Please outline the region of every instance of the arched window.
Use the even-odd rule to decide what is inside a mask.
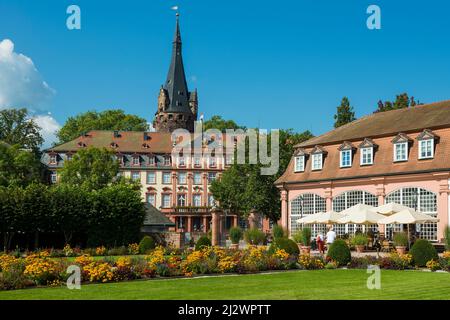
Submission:
[[[326,211],[326,200],[318,195],[310,193],[305,193],[292,200],[290,208],[291,210],[290,219],[291,233],[294,233],[299,230],[300,225],[296,221],[305,215],[313,214]],[[313,237],[315,234],[315,226],[312,226],[313,230]]]
[[[353,206],[357,204],[364,204],[374,206],[378,206],[378,198],[374,195],[368,192],[360,190],[353,190],[344,192],[334,198],[332,202],[333,210],[337,212],[340,212]],[[349,234],[353,234],[358,226],[353,224],[349,224],[345,225],[341,224],[335,224],[335,231],[338,235]],[[370,228],[373,229],[377,228],[377,225],[371,225]]]
[[[404,205],[423,213],[436,217],[437,215],[437,195],[434,193],[425,189],[416,187],[405,187],[388,194],[385,199],[385,203],[389,203],[393,202]],[[429,223],[425,224],[416,224],[416,230],[419,234],[419,237],[432,241],[437,241],[437,223]],[[402,230],[402,225],[386,225],[386,235],[391,236],[393,232],[397,232]]]

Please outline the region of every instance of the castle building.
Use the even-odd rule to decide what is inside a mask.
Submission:
[[[188,92],[182,57],[179,20],[177,15],[175,36],[173,42],[173,52],[166,83],[159,91],[158,104],[154,122],[155,132],[109,131],[93,130],[69,142],[45,150],[42,159],[50,171],[50,182],[57,183],[59,178],[58,171],[63,167],[65,162],[70,160],[78,150],[89,147],[106,148],[114,151],[119,162],[121,175],[141,183],[142,200],[162,211],[175,225],[170,231],[199,232],[209,232],[212,217],[211,210],[215,202],[210,190],[210,185],[232,162],[232,155],[206,153],[198,154],[174,154],[172,151],[177,142],[172,140],[172,131],[181,128],[194,132],[194,122],[197,118],[198,106],[197,91]],[[237,214],[227,213],[221,222],[221,230],[225,231],[238,223]],[[202,148],[206,149],[213,140],[202,140]]]
[[[373,114],[362,118],[298,145],[286,171],[275,183],[281,191],[282,210],[281,223],[291,234],[299,229],[297,220],[305,215],[332,210],[339,212],[359,203],[377,206],[392,202],[401,204],[438,218],[440,222],[415,225],[418,236],[434,242],[442,242],[445,229],[450,223],[450,101],[441,102]],[[338,235],[353,234],[358,226],[351,224],[334,226]],[[402,225],[387,225],[384,231],[388,237],[394,232],[402,230]],[[315,233],[325,231],[325,225],[313,226]]]

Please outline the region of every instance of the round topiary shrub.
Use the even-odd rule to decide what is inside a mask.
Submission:
[[[293,255],[299,255],[299,250],[298,246],[296,242],[288,238],[278,238],[272,243],[270,248],[270,252],[274,253],[277,249],[281,249],[287,252],[288,254]]]
[[[425,267],[427,262],[431,260],[438,260],[438,255],[436,250],[432,244],[428,241],[424,239],[420,239],[415,242],[410,251],[411,256],[412,255],[414,264],[419,267]]]
[[[338,263],[339,266],[344,266],[348,264],[351,260],[351,255],[350,250],[348,246],[344,240],[339,239],[335,241],[334,241],[329,248],[327,254],[327,259],[332,260]]]
[[[206,236],[201,236],[197,241],[197,242],[195,246],[195,250],[200,250],[205,247],[211,246],[211,240]]]
[[[144,254],[151,250],[155,248],[155,242],[152,237],[148,236],[144,236],[141,240],[139,244],[139,252],[140,254]]]

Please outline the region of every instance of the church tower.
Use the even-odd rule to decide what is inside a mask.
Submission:
[[[198,107],[198,100],[197,91],[189,92],[187,85],[182,56],[182,44],[179,23],[179,15],[177,12],[176,21],[176,28],[173,42],[171,62],[165,84],[160,88],[158,100],[158,106],[153,125],[157,132],[171,132],[179,128],[184,128],[191,132],[194,132],[194,123],[197,119]]]

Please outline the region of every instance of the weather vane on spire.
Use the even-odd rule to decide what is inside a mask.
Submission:
[[[179,11],[178,13],[179,7],[177,6],[172,6],[171,9],[175,11],[176,11],[176,15],[178,18],[179,14]]]

